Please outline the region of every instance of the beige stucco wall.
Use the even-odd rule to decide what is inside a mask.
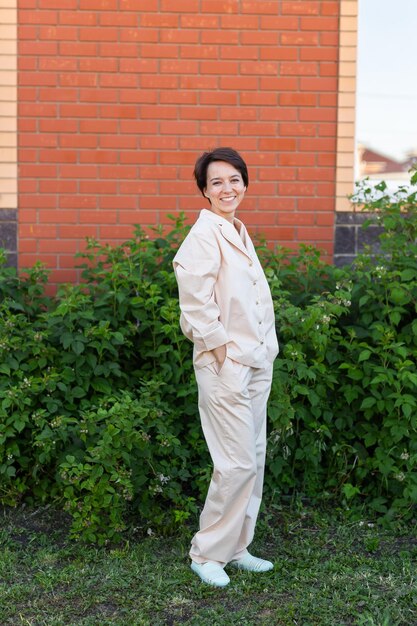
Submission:
[[[352,193],[354,188],[355,133],[356,101],[356,73],[357,51],[358,7],[358,0],[341,0],[340,29],[339,72],[338,117],[337,146],[336,191],[336,211],[352,211],[352,206],[346,196]]]

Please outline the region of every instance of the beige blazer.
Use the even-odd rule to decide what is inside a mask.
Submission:
[[[278,344],[275,328],[275,316],[269,286],[251,240],[243,223],[235,218],[234,224],[204,208],[174,257],[173,264],[178,285],[181,314],[180,323],[183,333],[194,343],[194,362],[196,367],[202,367],[215,360],[211,350],[226,343],[228,357],[240,363],[253,367],[265,367],[272,363],[278,353]]]

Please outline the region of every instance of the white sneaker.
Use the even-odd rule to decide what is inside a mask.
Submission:
[[[217,563],[208,561],[208,562],[201,564],[191,561],[191,569],[200,577],[202,581],[210,585],[218,587],[224,587],[229,584],[230,580],[229,576],[225,573],[222,567]]]
[[[251,572],[263,573],[272,570],[274,566],[272,562],[253,556],[248,553],[240,559],[229,562],[231,563],[229,564],[239,569]]]

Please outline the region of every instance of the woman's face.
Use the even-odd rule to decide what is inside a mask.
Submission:
[[[232,222],[235,212],[242,200],[246,191],[246,187],[239,171],[230,164],[223,161],[216,161],[209,164],[207,171],[207,185],[204,190],[204,194],[211,202],[211,210],[218,215]]]

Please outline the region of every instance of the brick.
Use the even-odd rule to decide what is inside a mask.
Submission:
[[[221,76],[219,85],[221,90],[231,90],[235,91],[246,90],[257,90],[259,87],[259,81],[258,77],[252,76]]]
[[[201,45],[197,46],[180,46],[180,57],[186,59],[184,58],[207,59],[217,59],[219,56],[219,50],[218,46],[210,45]]]
[[[41,26],[39,29],[39,40],[71,41],[76,41],[78,37],[77,28],[69,26]]]
[[[116,149],[133,149],[137,147],[137,139],[135,136],[117,135],[104,135],[99,137],[92,135],[96,143],[103,149],[115,148]]]
[[[300,24],[301,30],[306,31],[311,30],[319,32],[328,31],[338,31],[338,17],[300,17]]]
[[[120,120],[120,131],[123,135],[123,133],[134,134],[152,134],[156,135],[158,132],[158,126],[157,122],[150,121],[134,120]],[[113,132],[116,134],[116,131]]]
[[[272,16],[261,16],[261,20],[260,25],[261,30],[273,30],[279,32],[284,30],[297,31],[299,28],[299,21],[298,17],[284,17],[280,16],[276,17]]]
[[[296,143],[295,139],[283,138],[259,138],[259,149],[266,151],[272,150],[273,151],[294,151],[296,148]]]
[[[37,179],[46,178],[56,178],[57,174],[57,167],[54,165],[48,165],[28,164],[30,163],[20,165],[20,171],[19,171],[21,178],[33,178]]]
[[[89,120],[80,120],[80,133],[110,133],[115,134],[117,133],[118,123],[116,120],[100,120],[93,119]]]
[[[122,74],[105,74],[100,76],[99,79],[100,87],[106,88],[110,87],[115,88],[132,88],[137,87],[138,83],[138,77],[134,74],[129,74],[126,73]],[[92,75],[95,80],[96,80],[96,76]]]
[[[39,212],[39,223],[49,223],[53,224],[60,223],[76,223],[78,217],[76,211],[67,210],[63,210],[56,208],[53,210],[43,210]],[[75,198],[72,195],[71,198]]]
[[[218,77],[210,75],[211,76],[194,76],[182,75],[179,79],[179,85],[180,89],[184,89],[203,90],[201,91],[216,89],[218,88]],[[161,96],[163,95],[161,92]]]
[[[121,103],[157,103],[157,92],[153,90],[129,89],[125,89],[120,92],[120,99]]]
[[[136,166],[120,165],[115,166],[100,166],[100,178],[107,179],[115,179],[119,180],[124,179],[134,179],[138,177],[138,169]]]
[[[178,111],[176,106],[157,106],[159,107],[151,106],[140,106],[140,115],[141,119],[177,119]],[[134,118],[137,115],[133,115]]]
[[[199,42],[199,37],[200,33],[198,31],[184,30],[162,30],[159,34],[160,39],[161,43],[170,43],[195,44]],[[202,40],[202,43],[215,43],[217,42],[205,41]],[[154,32],[158,35],[158,30]]]
[[[115,194],[107,196],[100,195],[99,199],[99,203],[100,209],[117,209],[118,211],[119,223],[129,223],[131,224],[135,221],[131,219],[123,221],[123,219],[120,219],[121,215],[126,215],[128,209],[129,217],[132,217],[132,209],[136,209],[138,205],[138,201],[137,197],[125,196],[120,196],[120,194]]]
[[[131,224],[137,223],[153,225],[158,222],[158,217],[156,211],[150,211],[140,210],[140,212],[128,211],[119,211],[119,221],[122,225],[124,223]]]
[[[307,106],[317,106],[317,97],[315,94],[305,93],[286,93],[279,96],[279,101],[280,105],[285,106],[300,106],[304,107]]]
[[[64,42],[59,42],[59,55],[64,56],[75,56],[79,57],[90,56],[95,57],[98,53],[98,45],[94,43]]]
[[[163,151],[164,150],[175,150],[178,146],[178,142],[176,137],[158,136],[145,136],[140,138],[140,145],[141,149],[146,150],[150,149]]]
[[[320,167],[309,168],[305,167],[299,170],[299,180],[325,181],[334,180],[335,176],[334,168],[318,168]]]
[[[332,78],[322,78],[300,77],[300,91],[312,91],[316,92],[327,91],[337,91],[337,81]]]
[[[118,40],[119,32],[117,28],[107,27],[108,28],[96,27],[86,27],[84,28],[79,28],[78,32],[78,36],[80,41],[105,42],[113,42]]]
[[[278,33],[274,32],[264,31],[243,31],[240,35],[240,41],[242,45],[267,46],[277,46],[279,41],[279,37]],[[223,34],[221,34],[223,38],[224,43],[224,38]],[[235,43],[233,42],[227,42],[230,43]]]
[[[42,133],[73,133],[77,132],[78,128],[78,120],[46,119],[39,119],[39,131]]]
[[[202,92],[200,95],[200,103],[204,105],[237,105],[237,94],[234,90],[229,93],[220,91],[216,92]]]
[[[73,224],[69,225],[61,224],[59,227],[59,234],[61,238],[66,239],[84,239],[85,237],[89,237],[98,238],[98,230],[97,226],[93,225],[81,225]]]
[[[55,104],[38,104],[31,102],[33,103],[22,103],[18,105],[18,112],[19,116],[24,117],[56,117],[58,109],[58,106]]]
[[[93,26],[97,24],[97,14],[91,12],[71,11],[67,11],[59,10],[59,20],[60,24],[70,25],[89,26]]]
[[[299,149],[302,151],[309,151],[307,152],[316,151],[335,151],[335,140],[326,138],[301,138],[299,141]]]
[[[156,153],[151,152],[147,152],[135,150],[136,151],[122,151],[119,156],[120,164],[142,164],[157,163],[157,157]]]
[[[243,14],[247,14],[266,15],[276,15],[279,11],[279,3],[275,0],[242,0],[241,6],[241,10]]]
[[[72,240],[68,241],[67,241],[61,239],[57,240],[39,240],[39,251],[49,253],[66,253],[73,254],[78,251],[78,243]]]
[[[113,105],[104,105],[100,106],[100,115],[102,118],[133,119],[137,118],[137,107],[122,104],[120,105]]]
[[[78,118],[96,118],[98,114],[98,107],[94,104],[71,104],[70,105],[62,104],[59,109],[61,117]],[[60,129],[65,131],[65,126]],[[56,121],[59,122],[59,120]]]
[[[310,183],[298,182],[285,182],[278,185],[278,193],[283,196],[296,196],[294,197],[303,196],[313,196],[315,193],[315,185]]]
[[[97,77],[92,74],[81,74],[73,72],[71,73],[61,73],[59,76],[59,82],[61,87],[67,87],[71,86],[78,87],[92,87],[96,85],[97,81]]]
[[[18,41],[29,40],[33,40],[37,38],[37,33],[38,29],[34,26],[29,26],[19,25],[17,31]],[[3,40],[11,39],[11,37],[8,37],[8,33],[10,33],[10,28],[2,26],[0,31],[1,37],[2,35]]]
[[[19,264],[21,268],[28,268],[33,266],[36,262],[40,262],[47,268],[51,268],[55,267],[56,257],[52,255],[43,254],[39,254],[19,253]]]
[[[257,119],[257,109],[254,105],[253,107],[247,106],[242,106],[240,107],[221,107],[219,112],[221,120],[239,120],[246,121],[248,120],[253,121]],[[213,115],[217,115],[217,111],[213,111]],[[244,94],[241,94],[241,98],[242,98]]]
[[[150,28],[148,27],[159,28],[169,28],[174,29],[178,27],[179,23],[179,16],[172,14],[167,13],[155,14],[145,12],[140,15],[140,26],[144,28]],[[183,19],[183,16],[180,17]]]
[[[161,164],[167,164],[184,165],[182,164],[194,165],[196,159],[194,152],[175,151],[173,152],[163,152],[160,156],[160,160]]]
[[[82,72],[116,72],[118,69],[118,63],[116,59],[84,58],[86,59],[80,58],[79,61],[79,70]]]
[[[207,31],[202,31],[199,33],[201,40],[201,44],[224,44],[225,40],[224,33],[220,31],[214,31],[211,30]],[[227,43],[230,45],[237,45],[239,42],[239,31],[229,29],[227,35]],[[186,32],[193,32],[191,31],[183,31]]]
[[[39,10],[32,11],[28,11],[20,10],[19,15],[19,24],[45,24],[54,25],[58,23],[58,15],[57,11],[48,10],[38,11]]]
[[[85,210],[87,209],[80,210],[79,219],[81,224],[87,223],[92,224],[117,224],[117,210],[103,210],[101,207],[100,210]]]
[[[146,57],[157,58],[178,58],[179,52],[179,46],[171,44],[147,44],[143,43],[141,46],[141,57],[146,58]]]
[[[319,72],[320,76],[332,76],[337,77],[338,73],[338,65],[336,62],[328,63],[321,62],[319,66]]]
[[[278,157],[278,161],[281,166],[296,166],[300,167],[307,166],[314,166],[316,161],[316,155],[312,154],[290,153],[281,153]]]
[[[196,122],[188,121],[160,121],[160,134],[184,134],[188,135],[197,133],[197,126]]]
[[[21,41],[18,46],[19,54],[23,55],[38,56],[57,56],[58,52],[58,46],[56,42]]]
[[[199,65],[198,61],[192,60],[187,60],[183,59],[174,61],[172,60],[162,59],[160,62],[160,70],[162,73],[177,74],[197,74],[199,70]]]
[[[315,222],[315,216],[311,213],[293,212],[291,213],[278,213],[277,218],[277,224],[287,226],[312,226]]]
[[[298,113],[297,109],[293,108],[286,108],[279,106],[281,107],[260,107],[259,112],[259,119],[262,121],[296,121]]]
[[[200,106],[198,107],[180,106],[179,117],[182,119],[210,120],[216,120],[218,116],[217,110],[212,107],[204,107]]]
[[[239,12],[239,4],[238,0],[202,0],[201,5],[201,13],[230,14],[235,14]]]
[[[81,194],[117,194],[117,182],[113,180],[110,181],[102,180],[97,181],[91,180],[86,181],[82,179],[79,183],[79,190]]]
[[[294,77],[269,77],[263,76],[265,77],[260,77],[260,87],[261,91],[266,91],[270,90],[275,91],[298,91],[298,79]]]
[[[199,11],[199,0],[175,0],[174,6],[172,0],[160,0],[160,11],[173,12],[196,13]]]
[[[118,96],[117,91],[108,89],[80,89],[79,94],[79,99],[83,102],[88,103],[117,102]]]
[[[180,24],[181,28],[189,28],[205,30],[206,29],[219,29],[220,26],[218,17],[209,15],[180,15]],[[239,28],[235,24],[234,29]]]
[[[118,12],[107,12],[99,14],[99,21],[101,26],[115,26],[124,27],[120,33],[121,37],[123,33],[126,32],[126,27],[138,27],[138,16],[136,12],[132,13],[123,13],[120,11]]]
[[[93,10],[91,11],[109,10],[113,11],[117,10],[117,0],[79,0],[79,10]]]
[[[42,194],[56,194],[60,193],[75,194],[77,191],[77,185],[76,181],[64,180],[40,180],[39,183],[39,192]]]
[[[261,60],[293,61],[297,60],[299,55],[298,49],[294,47],[281,47],[265,47],[261,48],[260,52],[260,56]]]
[[[277,75],[278,71],[278,67],[277,63],[271,62],[265,62],[257,61],[259,62],[245,61],[240,62],[240,71],[242,75],[249,74],[253,74],[257,76],[268,75]]]
[[[136,43],[110,43],[104,43],[98,44],[99,50],[98,55],[106,57],[117,57],[121,58],[126,57],[132,57],[136,58],[138,55],[138,48]],[[91,44],[95,46],[97,44]]]
[[[244,93],[243,91],[240,96],[240,104],[245,106],[246,105],[254,106],[257,105],[263,105],[276,106],[278,98],[277,93],[253,92],[249,92]]]
[[[331,48],[331,47],[322,48],[324,47],[305,47],[300,50],[300,57],[301,61],[332,61],[336,62],[338,58],[338,49],[335,47]]]
[[[337,112],[336,108],[322,107],[320,108],[304,109],[299,111],[299,117],[300,121],[336,121],[337,116]]]
[[[258,122],[249,122],[245,124],[244,130],[246,135],[268,136],[272,136],[276,135],[276,123]],[[259,140],[261,143],[262,139]]]
[[[46,226],[48,225],[28,224],[21,224],[19,230],[20,236],[24,237],[46,239],[56,239],[57,235],[57,227],[54,225]]]
[[[54,150],[40,149],[38,153],[38,158],[40,163],[44,162],[49,163],[77,163],[77,154],[75,151],[63,150]]]
[[[98,173],[98,169],[96,166],[88,165],[60,165],[59,171],[62,178],[70,178],[74,179],[83,178],[97,178]]]
[[[327,2],[322,2],[321,5],[321,15],[328,15],[337,16],[339,15],[340,7],[340,3],[336,1],[332,1],[334,2],[328,0]]]
[[[111,240],[116,240],[118,239],[123,240],[127,240],[131,238],[133,233],[134,228],[133,225],[120,225],[108,226],[102,225],[98,226],[100,234],[100,238],[108,238]]]
[[[200,123],[200,134],[203,135],[219,135],[219,136],[228,134],[232,135],[236,135],[238,130],[238,126],[237,122],[224,121],[216,122],[207,122],[205,121]],[[245,130],[246,134],[247,132],[246,128]]]
[[[290,2],[281,2],[281,8],[282,14],[295,15],[320,15],[320,4],[323,4],[323,1],[310,1],[297,0]]]
[[[315,124],[285,123],[280,124],[280,133],[285,136],[315,136],[317,133],[317,125]]]
[[[145,11],[158,11],[159,7],[158,4],[158,0],[119,0],[119,7],[121,11],[132,11],[136,12]]]
[[[155,74],[158,70],[158,62],[154,59],[120,59],[120,71],[125,72],[141,74]]]
[[[163,90],[168,89],[178,89],[179,78],[176,76],[168,76],[148,75],[144,75],[140,77],[140,84],[141,88],[146,89],[159,89]],[[165,93],[162,90],[161,93]]]
[[[280,41],[281,45],[286,46],[317,46],[319,42],[319,34],[314,32],[295,32],[293,33],[290,32],[286,33],[282,33],[280,37]]]
[[[297,170],[294,168],[280,168],[270,167],[268,168],[260,168],[258,176],[260,181],[265,181],[272,180],[270,181],[291,180],[296,180],[297,176]]]
[[[44,72],[27,72],[19,74],[19,86],[56,86],[58,81],[58,76],[56,73]]]
[[[101,164],[117,163],[119,159],[119,156],[117,152],[102,150],[83,150],[79,155],[79,163],[82,164],[86,163]]]
[[[148,194],[149,195],[156,195],[158,191],[157,183],[153,181],[121,181],[119,185],[120,190],[120,194],[129,194],[127,195],[135,194],[136,196],[140,195],[140,196]]]
[[[298,62],[296,63],[284,62],[280,64],[280,72],[283,76],[287,75],[308,76],[316,76],[318,73],[318,68],[317,63],[302,63]]]

